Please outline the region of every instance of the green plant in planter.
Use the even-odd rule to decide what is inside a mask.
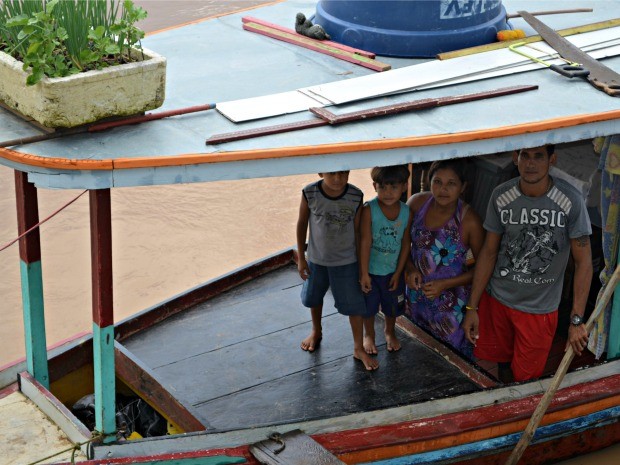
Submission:
[[[147,16],[146,12],[140,7],[135,6],[131,0],[126,0],[122,3],[112,0],[4,0],[0,5],[0,49],[24,63],[23,69],[30,72],[27,81],[28,86],[35,84],[45,76],[52,77],[62,77],[77,73],[135,61],[131,54],[131,48],[141,48],[140,42],[145,33],[134,25]]]

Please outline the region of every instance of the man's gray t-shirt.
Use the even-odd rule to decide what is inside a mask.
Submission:
[[[309,220],[309,237],[307,255],[309,261],[316,264],[326,266],[339,266],[348,265],[357,261],[355,230],[355,216],[363,201],[363,192],[352,184],[348,184],[343,193],[338,198],[329,197],[322,189],[322,180],[306,186],[303,190],[303,194],[307,202],[310,211]]]
[[[495,267],[487,289],[491,296],[509,307],[529,313],[543,314],[551,312],[558,308],[561,297],[564,273],[570,252],[570,240],[591,234],[591,226],[584,200],[579,191],[562,179],[553,178],[553,185],[545,195],[538,197],[529,197],[523,194],[519,187],[519,178],[515,178],[497,187],[493,192],[488,205],[484,228],[488,231],[501,234],[502,238]]]

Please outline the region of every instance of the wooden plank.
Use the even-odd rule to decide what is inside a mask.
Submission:
[[[437,398],[432,401],[373,411],[372,415],[361,413],[310,421],[302,419],[286,425],[292,429],[298,428],[311,435],[318,442],[344,460],[342,454],[357,447],[350,440],[355,437],[365,442],[364,448],[371,453],[379,450],[385,445],[405,443],[412,440],[412,430],[418,435],[429,427],[428,420],[440,416],[443,423],[432,428],[443,437],[464,430],[464,438],[456,437],[456,445],[518,431],[517,422],[524,418],[523,426],[533,408],[532,396],[542,394],[546,380],[509,386],[454,398]],[[549,418],[550,422],[589,414],[619,403],[618,390],[620,378],[618,374],[619,360],[569,374],[560,404],[568,408],[558,417]],[[221,449],[222,444],[249,444],[262,440],[274,431],[273,425],[211,434],[190,435],[193,449],[215,449],[214,453],[232,455],[246,454],[247,448]],[[120,444],[104,444],[94,447],[94,458],[116,457],[144,451],[144,441],[130,441]],[[148,442],[151,454],[160,454],[187,451],[186,437],[166,436]],[[480,431],[481,422],[488,423],[486,411],[481,405],[492,409],[510,422],[513,417],[515,422],[506,425],[500,424]],[[436,435],[425,440],[424,450],[437,449]],[[349,435],[342,436],[337,433],[324,433],[333,430],[336,423],[341,431],[348,430]],[[383,434],[374,428],[392,424],[397,428],[386,428]],[[520,399],[514,409],[506,409],[516,397]],[[603,405],[595,399],[609,399]],[[458,415],[462,422],[454,421],[454,414]],[[599,383],[605,377],[607,382]]]
[[[291,248],[254,262],[242,268],[234,270],[222,276],[209,281],[204,284],[152,307],[125,320],[117,325],[116,332],[117,337],[121,341],[176,314],[208,300],[253,279],[290,264],[293,259],[293,252]]]
[[[53,458],[53,463],[65,462],[69,463],[71,459],[73,442],[59,429],[59,427],[22,393],[14,392],[10,395],[0,399],[0,430],[2,434],[2,441],[0,441],[0,461],[4,464],[34,464],[55,453],[59,454]],[[87,459],[86,455],[79,450],[75,456],[77,464]],[[46,460],[42,463],[50,464],[52,460]]]
[[[518,433],[526,424],[534,408],[534,403],[540,396],[524,396],[507,402],[501,401],[496,404],[437,416],[433,418],[428,417],[391,425],[383,425],[333,433],[315,435],[315,439],[348,463],[365,462],[364,449],[381,448],[377,453],[375,460],[401,455],[460,445],[477,440]],[[545,418],[546,425],[565,421],[592,414],[611,408],[617,408],[618,395],[611,396],[612,391],[617,394],[619,374],[604,379],[563,389],[563,395],[557,397]]]
[[[247,460],[242,456],[237,457],[227,455],[213,454],[209,451],[191,451],[193,452],[173,453],[167,453],[156,455],[145,455],[147,452],[140,453],[140,455],[133,457],[112,457],[99,460],[90,460],[86,465],[221,465],[248,464]]]
[[[345,465],[342,461],[337,458],[326,449],[310,437],[299,430],[293,430],[281,435],[278,433],[271,434],[268,439],[251,445],[249,448],[250,452],[262,463],[268,465]]]
[[[434,99],[423,99],[384,106],[337,115],[324,108],[318,107],[312,107],[308,110],[321,119],[297,121],[297,122],[213,135],[205,143],[209,145],[279,133],[324,126],[328,124],[339,124],[405,112],[431,108],[438,106],[442,106],[501,96],[538,89],[538,86],[530,85],[515,86],[478,93],[466,94],[458,96],[451,96]]]
[[[91,437],[91,433],[73,414],[70,410],[61,403],[58,399],[27,372],[24,372],[19,375],[19,383],[21,392],[31,400],[57,427],[61,429],[68,438],[74,443],[84,443]],[[87,454],[88,445],[84,444],[81,449],[84,454]]]
[[[306,37],[295,33],[293,34],[288,33],[255,23],[243,23],[243,29],[253,32],[322,53],[377,71],[386,71],[391,69],[391,65],[354,53],[341,50],[328,45],[324,45],[322,41]]]
[[[128,350],[116,341],[114,350],[116,370],[116,375],[150,405],[176,426],[185,432],[205,431],[206,427],[182,404],[165,389],[148,368],[142,366],[139,360],[134,357]]]
[[[447,52],[441,53],[436,56],[438,60],[446,60],[474,54],[486,52],[505,48],[517,42],[530,43],[543,41],[541,35],[535,35],[524,38],[510,41],[498,42]],[[620,25],[620,18],[610,20],[588,24],[580,26],[562,29],[557,31],[561,36],[567,36],[615,27]]]
[[[418,341],[430,349],[438,353],[450,364],[457,367],[462,374],[482,388],[492,388],[498,386],[498,382],[492,379],[477,369],[468,361],[442,342],[439,341],[416,325],[412,321],[405,317],[399,317],[396,323],[399,328]]]
[[[531,12],[529,13],[536,16],[545,15],[553,15],[557,14],[574,13],[591,12],[594,10],[591,8],[578,8],[574,9],[551,10]],[[521,16],[518,12],[517,13],[507,14],[506,17],[508,19],[517,18]]]
[[[341,50],[346,51],[367,57],[373,59],[377,56],[375,53],[359,49],[345,45],[340,43],[327,40],[321,41],[319,42]],[[291,29],[250,16],[245,16],[247,17],[242,17],[242,23],[253,23],[262,25],[273,29],[292,34],[298,34],[295,30]]]
[[[430,98],[384,106],[337,115],[323,108],[310,108],[309,110],[314,114],[325,119],[331,124],[339,124],[387,115],[396,114],[401,112],[425,109],[432,108],[438,106],[438,99]]]
[[[251,129],[213,135],[206,142],[207,145],[212,145],[246,139],[256,137],[258,137],[303,129],[308,129],[327,125],[329,123],[322,119],[316,119],[314,120],[304,120],[291,123],[262,127]]]
[[[414,91],[435,86],[455,85],[464,82],[538,69],[547,69],[506,49],[490,51],[483,60],[476,56],[463,56],[457,62],[433,60],[410,66],[394,69],[388,73],[371,74],[350,79],[336,81],[298,89],[298,93],[338,105],[360,100],[407,91]],[[233,121],[239,122],[307,110],[317,104],[307,105],[307,100],[291,98],[287,92],[288,100],[284,100],[282,93],[218,103],[218,111]],[[605,36],[617,34],[617,30],[602,30],[574,36],[570,40],[582,49],[591,47],[593,57],[599,59],[619,52],[615,47],[603,46],[602,41],[609,45],[610,39]]]

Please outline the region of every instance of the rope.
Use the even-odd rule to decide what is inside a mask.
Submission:
[[[27,464],[28,465],[35,465],[42,462],[67,452],[72,451],[70,464],[75,465],[75,456],[76,452],[80,450],[83,445],[102,439],[104,435],[100,432],[95,430],[91,434],[91,438],[84,441],[80,443],[74,443],[71,447],[67,448],[48,456]]]
[[[0,253],[6,249],[21,239],[44,223],[46,222],[57,214],[80,198],[83,194],[87,192],[85,189],[83,192],[63,206],[54,212],[46,218],[35,225],[20,235],[15,239],[4,245],[0,247]]]

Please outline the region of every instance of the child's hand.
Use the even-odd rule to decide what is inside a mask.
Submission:
[[[360,282],[361,288],[364,293],[369,293],[372,289],[370,276],[367,273],[366,275],[362,275],[360,278]]]
[[[434,281],[428,282],[422,285],[422,289],[427,299],[433,300],[439,297],[445,288],[442,284],[442,280],[436,280]]]
[[[400,282],[400,275],[393,274],[389,282],[389,290],[391,291],[396,291]]]
[[[302,280],[306,280],[310,274],[310,270],[307,263],[305,259],[300,258],[298,261],[298,272]]]
[[[422,284],[422,275],[420,271],[416,269],[412,269],[414,270],[409,271],[406,275],[407,286],[412,289],[419,290]]]

